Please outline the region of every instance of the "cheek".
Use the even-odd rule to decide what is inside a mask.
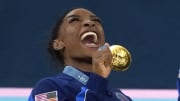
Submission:
[[[70,48],[76,46],[74,45],[78,45],[79,41],[78,32],[79,34],[79,29],[78,29],[74,27],[69,27],[65,29],[65,30],[64,40],[65,46],[70,47]]]
[[[80,29],[80,23],[75,23],[77,24],[69,24],[65,25],[68,27],[65,28],[67,33],[75,33],[79,31]]]
[[[101,37],[101,41],[103,45],[105,42],[105,37],[104,30],[101,28],[99,28],[99,30],[102,34]]]
[[[77,28],[73,27],[68,27],[64,28],[64,40],[74,40],[77,36],[78,31]]]

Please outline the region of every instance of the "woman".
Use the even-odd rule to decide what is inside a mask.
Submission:
[[[49,45],[49,49],[52,55],[58,59],[58,61],[64,64],[64,71],[55,77],[48,77],[43,79],[39,81],[33,89],[29,98],[29,101],[131,101],[131,99],[125,95],[118,89],[112,89],[110,86],[109,88],[107,79],[111,72],[110,64],[112,59],[112,55],[110,51],[108,43],[105,43],[105,38],[103,29],[102,24],[99,18],[95,14],[88,10],[83,8],[77,8],[67,12],[58,22],[54,28],[52,38]]]

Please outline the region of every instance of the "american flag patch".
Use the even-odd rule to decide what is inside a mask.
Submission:
[[[48,92],[36,95],[35,96],[35,101],[58,101],[57,92],[58,91],[51,91],[53,92]]]

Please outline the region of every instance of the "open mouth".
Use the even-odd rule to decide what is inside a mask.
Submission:
[[[96,33],[94,32],[88,32],[84,33],[81,37],[81,40],[84,45],[88,47],[98,47],[98,38]]]

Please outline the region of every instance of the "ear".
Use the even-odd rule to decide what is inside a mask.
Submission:
[[[60,40],[54,40],[53,42],[53,46],[54,50],[60,50],[64,48],[64,42]]]

